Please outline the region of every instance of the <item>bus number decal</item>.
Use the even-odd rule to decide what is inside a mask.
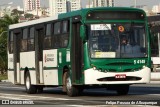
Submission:
[[[134,64],[144,64],[145,62],[145,60],[134,60]]]

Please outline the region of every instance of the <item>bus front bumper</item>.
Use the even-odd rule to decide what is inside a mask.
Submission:
[[[150,68],[146,67],[138,71],[130,72],[103,72],[96,70],[93,69],[93,68],[85,70],[84,73],[84,83],[87,85],[92,85],[96,84],[94,85],[109,84],[138,84],[149,83],[150,81],[151,76],[151,72]],[[125,78],[121,78],[117,79],[116,76],[119,75],[124,75],[127,77]],[[126,79],[127,78],[129,79]]]

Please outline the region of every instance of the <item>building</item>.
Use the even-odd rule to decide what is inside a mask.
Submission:
[[[43,17],[48,17],[49,16],[48,12],[49,13],[48,9],[49,11],[49,8],[44,8],[46,7],[42,8],[43,7],[39,8],[38,10],[27,11],[28,14],[31,14],[40,18]]]
[[[72,11],[81,9],[81,0],[49,0],[50,15],[51,16],[58,14],[65,13],[69,11]]]
[[[113,7],[114,5],[114,0],[89,0],[89,5],[88,3],[87,8],[91,7],[89,8],[94,7]]]
[[[160,13],[160,4],[158,5],[154,5],[152,9],[153,12],[156,13]]]
[[[81,0],[67,0],[70,2],[71,6],[71,11],[73,11],[81,9]]]
[[[40,8],[40,0],[23,0],[24,10],[25,11],[27,11],[36,10]]]
[[[65,13],[67,8],[66,7],[66,0],[49,0],[50,16],[52,16],[56,14]]]

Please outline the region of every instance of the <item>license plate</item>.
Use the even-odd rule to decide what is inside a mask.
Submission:
[[[126,74],[119,74],[115,75],[115,78],[118,79],[126,78]]]

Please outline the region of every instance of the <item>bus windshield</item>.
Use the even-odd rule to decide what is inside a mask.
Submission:
[[[135,58],[139,57],[139,58],[143,57],[147,57],[147,40],[145,28],[145,25],[141,23],[105,23],[101,24],[88,24],[87,26],[88,32],[89,44],[90,54],[91,58],[132,58],[136,57]]]

